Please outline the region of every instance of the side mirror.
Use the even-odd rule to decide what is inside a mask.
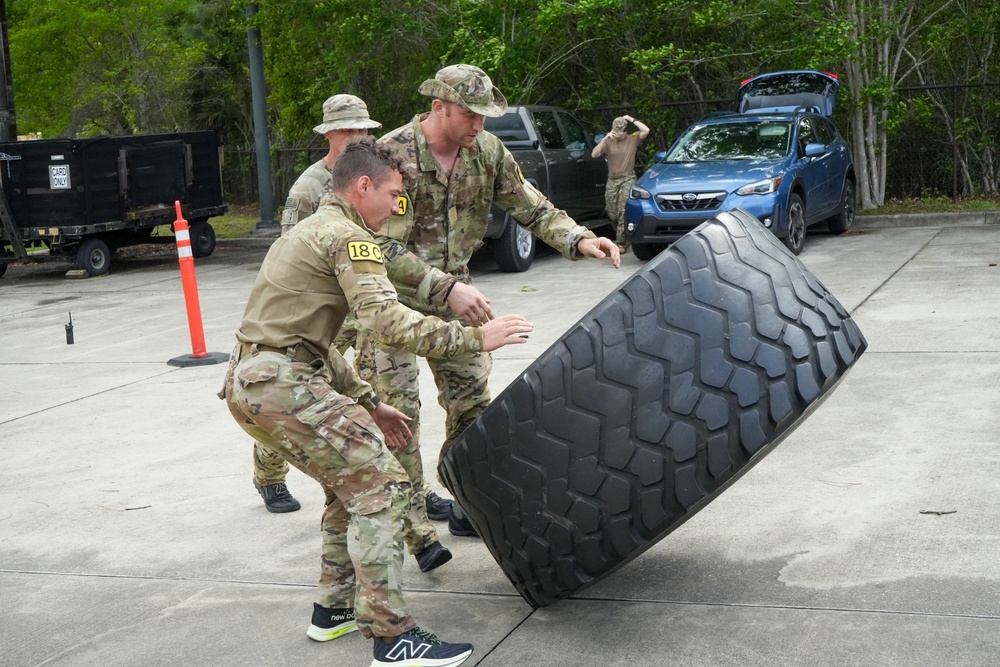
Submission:
[[[660,151],[654,154],[654,161],[657,163],[663,162],[667,155],[667,151]]]
[[[826,145],[817,143],[811,143],[806,145],[804,153],[806,157],[816,157],[825,154],[828,150]]]

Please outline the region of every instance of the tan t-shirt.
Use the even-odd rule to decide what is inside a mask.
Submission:
[[[620,139],[606,141],[604,152],[607,157],[609,174],[609,178],[614,178],[634,174],[635,158],[640,141],[638,131],[624,136]]]

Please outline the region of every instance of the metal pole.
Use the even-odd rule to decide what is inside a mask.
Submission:
[[[14,104],[12,77],[8,38],[6,0],[0,0],[0,75],[3,79],[0,83],[0,142],[12,142],[17,140],[16,118]]]
[[[249,62],[251,81],[253,114],[261,220],[256,224],[255,234],[265,235],[276,232],[280,229],[274,217],[274,205],[266,104],[266,94],[262,45],[259,28],[252,26],[248,29]],[[258,3],[252,3],[246,7],[246,15],[251,21],[258,11]]]

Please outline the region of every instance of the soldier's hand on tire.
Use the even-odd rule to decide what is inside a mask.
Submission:
[[[447,298],[448,306],[470,326],[478,326],[492,320],[494,316],[490,307],[490,302],[477,288],[458,281],[451,290]]]
[[[481,327],[484,340],[484,350],[488,352],[509,344],[521,344],[526,342],[529,334],[533,329],[533,325],[520,315],[509,314],[489,321]]]
[[[405,447],[412,434],[407,424],[411,419],[394,407],[383,402],[378,404],[371,413],[373,419],[385,437],[386,444],[391,449],[400,449]]]
[[[620,265],[620,253],[615,243],[609,239],[604,237],[598,237],[596,238],[583,238],[577,243],[577,248],[582,255],[598,259],[603,259],[610,256],[613,266],[617,269]]]

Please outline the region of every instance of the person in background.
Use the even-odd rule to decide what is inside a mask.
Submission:
[[[630,116],[626,115],[614,119],[611,130],[597,145],[591,153],[594,158],[606,155],[609,173],[606,185],[606,211],[616,230],[616,242],[621,253],[628,252],[628,245],[625,234],[625,205],[631,189],[635,182],[635,162],[638,146],[649,134],[650,130],[648,126]],[[629,123],[637,129],[632,132],[628,131]]]

